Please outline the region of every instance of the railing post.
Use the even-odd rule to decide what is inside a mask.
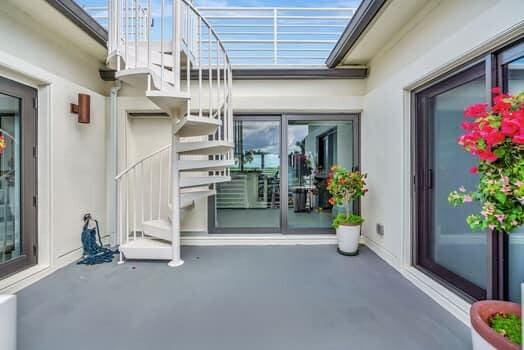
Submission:
[[[180,77],[181,55],[181,4],[180,0],[173,0],[173,27],[172,40],[174,41],[173,50],[173,55],[174,61],[173,65],[174,81],[175,88],[177,92],[180,91]],[[189,57],[187,60],[189,64]]]
[[[172,118],[172,129],[171,133],[172,135],[171,158],[171,196],[172,200],[171,207],[171,217],[172,243],[171,241],[172,249],[172,260],[167,264],[171,267],[176,267],[181,265],[185,262],[180,257],[180,199],[179,176],[179,156],[175,149],[179,141],[179,137],[175,133],[175,126],[176,118]]]
[[[273,63],[276,64],[278,63],[278,13],[278,9],[274,7],[273,12],[273,54],[274,52],[273,59]]]

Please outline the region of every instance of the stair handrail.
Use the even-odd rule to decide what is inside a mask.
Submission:
[[[143,237],[143,224],[147,221],[160,219],[167,208],[167,205],[170,201],[170,189],[171,183],[170,178],[171,168],[172,144],[168,144],[150,153],[136,161],[118,174],[115,178],[118,193],[117,200],[117,221],[118,243],[124,244],[131,240]]]
[[[140,159],[132,164],[122,171],[116,176],[115,175],[115,180],[118,180],[142,163],[160,153],[172,147],[172,145],[168,144],[145,156]]]

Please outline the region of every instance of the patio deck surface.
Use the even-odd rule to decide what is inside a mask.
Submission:
[[[18,293],[18,341],[20,350],[104,349],[141,350],[171,349],[192,350],[200,349],[249,350],[291,349],[304,350],[388,349],[471,349],[468,328],[434,302],[368,249],[364,247],[358,257],[344,257],[336,253],[334,246],[283,246],[235,247],[183,247],[183,257],[186,263],[180,268],[169,268],[165,262],[128,262],[124,265],[108,264],[89,267],[70,265]]]

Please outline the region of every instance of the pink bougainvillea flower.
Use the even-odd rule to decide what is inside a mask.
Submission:
[[[492,146],[497,145],[505,141],[505,136],[503,133],[496,131],[494,131],[486,135],[485,139],[488,144]]]
[[[477,173],[478,171],[478,167],[474,166],[472,166],[471,168],[470,166],[469,172],[473,174]]]
[[[513,142],[517,143],[518,144],[524,145],[524,133],[520,133],[520,134],[513,136],[513,139],[512,137]]]
[[[503,94],[502,93],[502,91],[500,87],[493,87],[491,90],[492,94],[497,95]]]
[[[464,110],[464,115],[470,117],[482,117],[487,116],[487,104],[485,103],[477,103],[479,104],[474,104],[468,107]]]

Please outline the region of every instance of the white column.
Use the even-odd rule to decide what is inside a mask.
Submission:
[[[180,199],[179,176],[179,155],[176,150],[179,138],[174,132],[174,126],[177,119],[172,117],[172,140],[171,163],[171,196],[172,200],[171,207],[172,252],[172,260],[167,264],[171,267],[176,267],[181,265],[185,262],[180,258]]]

